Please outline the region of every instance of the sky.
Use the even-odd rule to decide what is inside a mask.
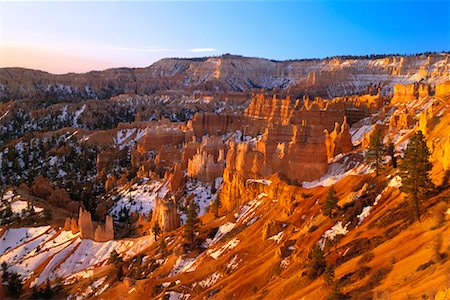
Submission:
[[[450,51],[450,1],[355,1],[214,1],[139,1],[135,2],[107,1],[94,2],[88,1],[71,2],[61,1],[23,1],[19,2],[0,0],[0,67],[21,67],[38,69],[54,73],[82,72],[118,67],[145,67],[164,57],[184,57],[217,56],[227,53],[280,60],[306,58],[318,58],[337,55],[357,55],[391,53],[413,53],[429,51]]]

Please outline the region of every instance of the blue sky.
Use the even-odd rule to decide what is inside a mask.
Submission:
[[[16,66],[40,69],[56,73],[77,72],[123,66],[134,67],[144,67],[163,57],[186,57],[218,55],[228,53],[282,60],[286,59],[320,57],[349,54],[356,55],[376,53],[413,53],[417,52],[450,50],[450,1],[290,1],[286,2],[264,1],[207,1],[159,2],[151,1],[129,2],[106,1],[98,2],[7,2],[1,0],[0,66]]]

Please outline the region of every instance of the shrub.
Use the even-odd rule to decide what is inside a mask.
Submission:
[[[318,225],[313,225],[309,228],[308,233],[311,233],[317,230],[319,227]]]
[[[421,264],[421,265],[417,267],[416,271],[422,271],[426,269],[432,265],[436,263],[432,260],[431,260],[423,264]]]
[[[358,263],[358,265],[363,265],[369,262],[375,257],[373,253],[370,251],[368,252],[367,252],[363,255],[362,256],[359,260]]]
[[[313,195],[308,193],[302,192],[301,195],[302,198],[305,199],[309,198]]]

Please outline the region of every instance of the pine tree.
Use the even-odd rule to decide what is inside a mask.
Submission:
[[[323,251],[318,244],[315,244],[308,256],[309,260],[309,267],[310,265],[308,277],[313,280],[323,274],[326,268],[326,262],[325,260]]]
[[[167,245],[166,245],[164,237],[163,236],[160,240],[159,251],[164,258],[167,254]]]
[[[219,209],[221,206],[221,204],[220,199],[219,194],[214,201],[213,200],[212,207],[215,218],[218,218],[219,214]]]
[[[21,294],[23,285],[21,277],[18,273],[14,272],[10,272],[9,275],[7,282],[8,284],[8,289],[12,296],[18,297]]]
[[[193,201],[192,201],[187,205],[186,210],[186,216],[185,235],[186,242],[192,247],[194,240],[196,231],[198,230],[198,225],[199,221],[197,217],[197,204]]]
[[[336,192],[333,187],[334,186],[330,186],[329,190],[328,188],[328,193],[323,205],[323,215],[326,216],[332,217],[332,213],[334,209],[338,208],[337,202],[338,204],[338,199],[336,196]]]
[[[382,133],[380,129],[376,128],[372,135],[371,135],[369,144],[365,157],[367,163],[372,167],[374,166],[376,171],[376,176],[380,175],[379,174],[379,171],[381,167],[383,155],[383,150],[384,150]]]
[[[153,226],[152,228],[152,232],[154,236],[155,240],[156,241],[161,233],[162,231],[158,221],[156,221]]]
[[[211,185],[211,194],[215,194],[217,190],[215,185],[215,181],[213,181]]]
[[[402,185],[401,190],[408,194],[410,200],[415,207],[416,215],[420,223],[420,202],[424,199],[426,192],[430,190],[433,185],[429,176],[429,172],[432,168],[432,165],[429,160],[430,153],[423,135],[421,131],[418,131],[412,136],[410,141],[404,154],[404,159],[400,166],[400,175],[402,179]]]
[[[122,262],[123,264],[123,260],[122,258],[116,250],[113,250],[110,254],[110,256],[108,260],[108,264],[120,265]]]
[[[395,148],[393,143],[389,143],[389,144],[386,149],[386,154],[390,156],[391,158],[392,166],[393,168],[397,168],[397,160],[395,156]]]
[[[332,286],[334,282],[335,275],[334,266],[331,264],[327,264],[324,273],[324,277],[325,281],[328,286]]]

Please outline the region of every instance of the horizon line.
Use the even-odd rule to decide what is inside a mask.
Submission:
[[[339,59],[369,59],[373,60],[388,57],[401,57],[427,55],[435,55],[450,54],[450,50],[444,50],[440,51],[428,51],[422,52],[400,53],[387,53],[363,54],[359,55],[355,54],[345,54],[322,57],[311,57],[284,59],[273,59],[264,57],[252,56],[247,56],[239,54],[224,53],[219,55],[188,57],[164,57],[150,64],[150,65],[134,67],[127,66],[111,67],[98,70],[94,69],[83,72],[75,72],[71,71],[62,73],[55,73],[43,70],[24,67],[18,67],[14,66],[4,67],[0,66],[0,69],[20,69],[36,71],[47,73],[53,75],[81,74],[85,74],[93,72],[101,72],[118,69],[142,69],[147,68],[160,61],[165,60],[180,60],[203,61],[212,58],[221,58],[232,57],[248,59],[261,59],[271,61],[276,63],[279,62],[312,61],[316,60]],[[200,53],[203,51],[190,51],[196,53]]]

